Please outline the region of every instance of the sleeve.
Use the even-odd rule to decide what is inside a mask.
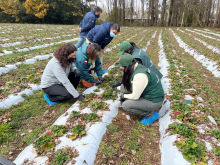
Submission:
[[[73,62],[71,65],[70,71],[71,69],[71,72],[75,72],[73,71],[77,70],[77,68]]]
[[[101,49],[103,49],[110,43],[113,38],[108,42],[109,43],[103,44],[101,45]]]
[[[93,28],[94,23],[94,19],[93,21],[92,17],[87,17],[89,18],[86,18],[87,19],[87,23],[82,27],[81,28],[81,32],[87,31]],[[84,19],[85,19],[85,18],[84,18]]]
[[[81,73],[81,79],[82,77],[85,81],[90,82],[94,82],[94,78],[89,74],[89,67],[86,67],[82,65],[87,65],[89,64],[80,63],[79,62],[77,66],[78,68]]]
[[[79,94],[71,83],[66,75],[66,74],[63,69],[61,65],[57,63],[55,63],[52,68],[52,70],[51,68],[52,72],[58,80],[61,84],[62,82],[62,84],[73,97],[76,98],[80,95]]]
[[[133,81],[133,86],[132,93],[130,94],[124,94],[124,98],[135,100],[138,100],[146,87],[148,84],[148,78],[146,74],[144,73],[139,73],[135,75]]]
[[[82,27],[82,20],[79,25],[79,27]]]
[[[95,70],[98,76],[98,77],[102,77],[102,69],[101,62],[99,57],[97,57],[95,61]]]

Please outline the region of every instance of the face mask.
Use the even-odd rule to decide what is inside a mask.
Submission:
[[[99,15],[95,15],[96,18],[99,18],[101,16]]]
[[[72,57],[68,59],[69,63],[75,63],[76,62],[76,58],[72,58]]]
[[[115,36],[113,32],[111,32],[110,35],[111,37],[115,37],[116,35]]]

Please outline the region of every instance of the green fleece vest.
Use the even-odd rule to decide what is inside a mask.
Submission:
[[[141,97],[156,103],[164,100],[164,90],[163,90],[161,82],[157,75],[151,70],[147,68],[142,65],[138,64],[137,68],[135,69],[131,78],[131,81],[133,81],[134,76],[139,73],[145,73],[147,75],[148,79],[148,84],[142,94]]]

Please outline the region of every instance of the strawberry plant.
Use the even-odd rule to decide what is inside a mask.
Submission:
[[[218,156],[219,154],[220,156],[220,147],[218,145],[216,148],[215,146],[212,150],[213,153]]]
[[[169,127],[174,130],[170,132],[173,134],[179,134],[183,136],[184,138],[188,138],[195,139],[197,137],[198,133],[194,128],[186,124],[182,123],[172,123],[174,124],[169,124]]]
[[[100,90],[99,89],[95,89],[94,92],[100,92]]]
[[[41,154],[42,153],[43,153],[44,150],[47,151],[54,147],[54,135],[50,132],[46,132],[48,133],[43,134],[39,139],[34,142],[34,147],[39,151],[37,152]]]
[[[191,163],[195,163],[195,160],[196,158],[202,161],[200,162],[204,162],[203,163],[207,161],[205,157],[206,155],[205,150],[206,152],[206,148],[204,144],[203,146],[203,144],[192,139],[186,139],[186,141],[180,141],[176,143],[177,148],[181,149],[182,151],[183,157],[188,161]]]
[[[54,135],[54,136],[58,137],[57,136],[59,137],[62,136],[62,135],[67,133],[68,126],[67,128],[67,126],[59,125],[54,125],[52,126],[51,127],[51,131]]]
[[[15,133],[14,129],[12,129],[11,124],[7,123],[1,123],[0,126],[0,145],[2,145],[2,144],[7,142],[12,139]]]
[[[91,113],[87,114],[84,118],[84,119],[86,122],[89,121],[101,121],[98,115],[99,114],[94,113]]]
[[[73,127],[70,131],[72,134],[73,135],[69,135],[69,138],[73,140],[74,138],[75,140],[78,136],[82,135],[81,136],[86,134],[86,132],[83,124],[81,124],[83,123],[79,124]]]
[[[66,162],[71,160],[71,157],[68,153],[67,149],[63,149],[65,150],[57,151],[56,150],[52,163],[51,161],[50,165],[62,165]]]
[[[78,117],[79,117],[83,114],[78,113],[80,112],[74,111],[70,114],[69,118]]]
[[[212,129],[206,129],[206,131],[207,131],[211,133],[212,133],[213,136],[219,141],[220,141],[220,132],[216,129],[210,130]]]
[[[100,109],[104,109],[103,110],[107,108],[107,104],[101,101],[95,101],[97,102],[92,102],[88,105],[92,106],[92,108],[96,110]]]

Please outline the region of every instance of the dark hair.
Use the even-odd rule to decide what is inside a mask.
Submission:
[[[132,46],[124,51],[125,53],[129,53],[129,51],[131,51],[130,54],[132,54],[134,49],[137,48],[138,48],[136,44],[132,42],[129,42],[131,45]]]
[[[134,62],[133,64],[126,67],[125,66],[124,73],[122,79],[122,83],[124,87],[128,92],[132,93],[131,84],[131,78],[133,74],[134,70],[134,67],[136,63],[135,64],[135,60],[134,58]]]
[[[66,43],[62,45],[54,52],[54,57],[56,57],[59,62],[60,62],[61,66],[65,68],[69,66],[71,64],[68,60],[68,56],[72,53],[76,51],[77,51],[77,49],[73,44],[69,43]]]
[[[88,55],[91,60],[95,60],[96,58],[97,51],[98,52],[102,51],[101,50],[100,46],[98,44],[94,43],[93,43],[88,46],[86,51]]]
[[[102,10],[99,6],[95,6],[93,9],[94,13],[96,11],[97,12],[101,12],[102,14]]]
[[[120,26],[116,23],[110,23],[110,24],[112,28],[112,30],[118,30],[116,31],[120,32]]]

